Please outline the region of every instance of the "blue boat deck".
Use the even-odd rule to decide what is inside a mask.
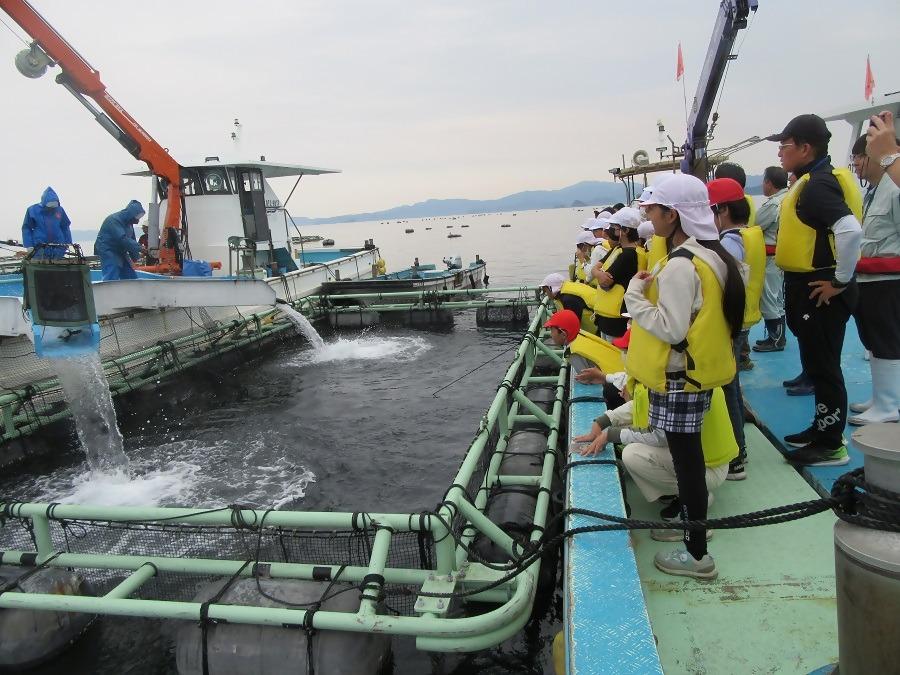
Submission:
[[[0,297],[17,297],[22,298],[24,294],[23,278],[21,273],[13,274],[0,274]],[[165,276],[147,272],[137,271],[138,278],[157,279]],[[92,282],[98,282],[102,280],[102,272],[99,270],[91,270],[91,278]]]
[[[773,526],[716,532],[709,546],[721,571],[717,581],[703,582],[664,575],[651,563],[655,551],[672,545],[653,542],[646,531],[580,534],[568,541],[565,576],[565,623],[568,673],[728,673],[765,672],[808,673],[837,659],[832,536],[833,515],[827,512],[814,517]],[[808,468],[800,474],[782,459],[781,436],[807,428],[813,413],[813,397],[788,397],[780,382],[800,372],[796,341],[791,337],[784,353],[753,354],[754,370],[741,373],[745,400],[759,419],[759,429],[748,424],[746,431],[750,458],[746,482],[726,482],[717,492],[709,517],[719,517],[810,499],[829,492],[834,479],[862,463],[861,453],[850,445],[851,462],[848,466]],[[566,505],[624,516],[624,504],[617,472],[614,466],[590,465],[570,469]],[[869,397],[869,372],[853,321],[848,324],[842,363],[851,401]],[[604,404],[587,401],[570,405],[569,435],[585,433]],[[634,518],[656,519],[659,506],[646,503],[629,478],[626,487]],[[574,384],[571,397],[598,396],[600,387]],[[596,520],[576,515],[568,519],[567,528],[598,524]],[[761,325],[751,332],[751,342],[763,336]],[[609,445],[601,457],[613,458]],[[570,452],[569,462],[581,457]]]

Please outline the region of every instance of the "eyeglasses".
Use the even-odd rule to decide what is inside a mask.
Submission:
[[[781,151],[786,148],[789,147],[793,147],[797,145],[794,143],[783,143],[778,145],[778,150]]]

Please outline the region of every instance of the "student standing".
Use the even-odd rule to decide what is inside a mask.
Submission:
[[[722,247],[710,208],[706,186],[693,175],[675,174],[654,186],[653,196],[643,205],[657,235],[666,238],[668,254],[649,272],[639,272],[630,282],[624,299],[633,319],[630,345],[626,361],[626,372],[649,389],[649,425],[664,430],[676,473],[684,520],[705,520],[707,513],[706,471],[700,433],[704,414],[709,408],[713,389],[732,381],[737,371],[731,343],[743,327],[745,293],[739,263]],[[706,528],[696,527],[685,531],[685,550],[657,553],[653,563],[666,574],[713,579],[718,573],[714,559],[707,553]]]
[[[734,341],[734,355],[739,361],[741,347],[746,342],[750,327],[759,321],[760,315],[759,307],[765,275],[765,247],[762,231],[758,226],[748,227],[747,222],[751,212],[743,190],[737,181],[729,178],[711,180],[707,186],[710,204],[723,247],[737,260],[747,265],[742,271],[746,272],[745,299],[746,303],[743,327]],[[738,457],[730,463],[728,480],[742,480],[746,478],[747,453],[744,432],[744,408],[739,371],[733,381],[723,386],[725,400],[739,452]]]
[[[771,166],[765,169],[763,176],[763,193],[768,199],[757,209],[756,222],[763,232],[766,251],[765,283],[761,299],[760,308],[766,329],[766,337],[762,340],[757,340],[752,349],[757,352],[766,352],[783,351],[786,345],[786,328],[784,312],[783,271],[775,265],[774,259],[778,228],[778,216],[781,202],[787,193],[787,174],[781,167]]]
[[[617,227],[619,231],[618,246],[602,262],[598,262],[591,270],[592,277],[597,280],[598,288],[594,305],[595,322],[599,331],[606,336],[622,337],[627,329],[628,318],[621,315],[626,311],[624,300],[625,287],[634,275],[641,269],[646,269],[646,255],[642,250],[638,251],[638,237],[637,228],[641,221],[640,211],[630,207],[624,207],[610,217],[608,225]]]

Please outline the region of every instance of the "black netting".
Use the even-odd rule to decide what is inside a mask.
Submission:
[[[49,522],[54,550],[87,554],[124,554],[135,556],[245,561],[268,563],[284,562],[334,566],[368,566],[375,535],[375,529],[336,531],[315,531],[276,527],[246,528],[53,519]],[[397,532],[392,535],[386,568],[434,569],[434,547],[430,532]],[[202,585],[222,576],[179,574],[162,572],[141,587],[139,598],[190,601]],[[0,530],[0,550],[34,551],[35,547],[29,521],[11,517]],[[404,615],[412,615],[416,587],[388,584],[384,588],[388,607]],[[98,569],[80,569],[98,595],[105,593],[127,576],[129,571]]]

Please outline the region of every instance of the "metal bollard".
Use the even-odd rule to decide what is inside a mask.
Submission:
[[[839,673],[845,675],[898,672],[900,665],[900,534],[861,527],[839,520],[834,527],[836,596],[837,602],[839,650]],[[852,440],[864,455],[865,476],[869,484],[900,494],[900,425],[885,423],[868,425],[854,432]]]

